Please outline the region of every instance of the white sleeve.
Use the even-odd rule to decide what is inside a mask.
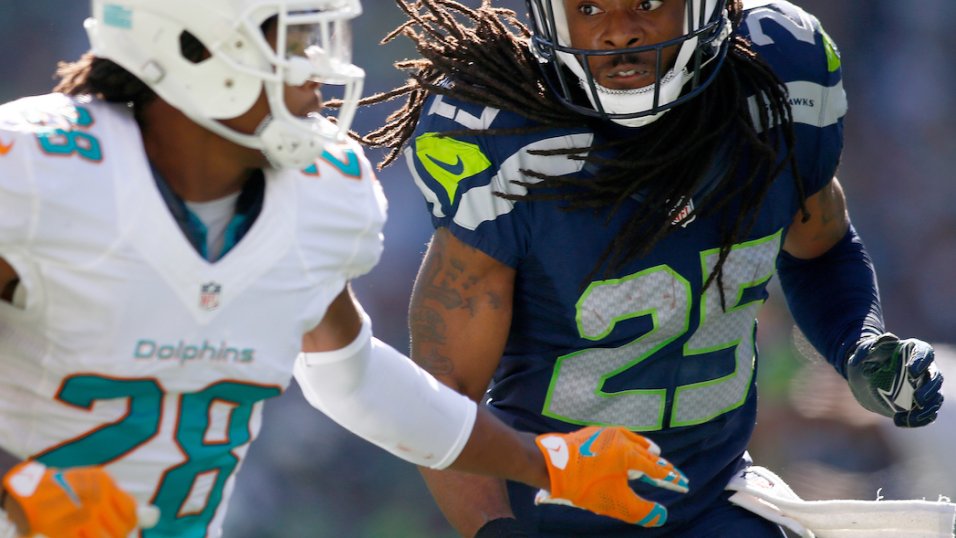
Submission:
[[[373,337],[369,318],[363,312],[363,323],[358,337],[345,348],[329,352],[300,354],[295,362],[294,375],[309,403],[352,432],[403,459],[419,465],[441,470],[455,461],[468,440],[476,418],[477,406],[473,401],[444,385],[397,350]]]

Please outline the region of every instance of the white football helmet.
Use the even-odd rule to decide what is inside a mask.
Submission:
[[[351,63],[350,20],[361,13],[360,0],[92,0],[92,15],[85,23],[94,55],[115,62],[148,85],[156,94],[199,124],[233,142],[260,150],[276,168],[307,168],[322,152],[325,144],[343,140],[351,124],[364,81],[364,71]],[[318,113],[298,118],[284,105],[284,85],[299,86],[309,81],[341,86],[342,102],[334,122]],[[216,121],[239,117],[254,105],[264,88],[272,112],[252,135],[240,133]],[[181,39],[189,33],[205,46],[210,56],[197,62],[184,56]],[[273,50],[263,32],[263,24],[272,17],[277,22],[277,46]]]
[[[533,53],[545,67],[545,72],[551,89],[562,103],[577,112],[610,120],[628,127],[639,127],[653,122],[670,109],[694,97],[713,81],[715,75],[727,52],[731,25],[725,8],[727,0],[685,0],[684,34],[666,42],[612,50],[594,50],[571,47],[569,27],[563,0],[527,0],[532,29],[530,45]],[[642,88],[623,90],[606,88],[597,83],[590,69],[588,59],[597,56],[636,54],[656,52],[658,60],[655,83]],[[661,65],[661,54],[666,47],[680,46],[673,66]],[[703,67],[716,60],[717,62],[704,78]],[[583,91],[591,105],[587,107],[577,96]],[[567,70],[574,76],[569,78]]]

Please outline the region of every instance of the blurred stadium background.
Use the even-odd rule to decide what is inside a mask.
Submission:
[[[841,49],[850,110],[846,125],[846,146],[840,177],[848,196],[851,214],[877,263],[888,327],[898,335],[919,337],[937,345],[952,385],[956,380],[956,349],[945,344],[956,341],[956,73],[952,52],[956,50],[956,1],[934,0],[906,3],[890,0],[796,0],[819,18]],[[896,431],[888,421],[861,411],[831,368],[807,357],[777,288],[759,320],[761,412],[752,451],[756,461],[780,473],[804,499],[843,498],[876,499],[956,497],[956,460],[948,451],[956,442],[956,414],[950,401],[937,423],[920,431]],[[263,431],[240,475],[225,534],[228,538],[315,537],[378,538],[454,537],[432,502],[416,470],[348,433],[306,405],[294,384],[286,394],[267,405]],[[84,0],[3,0],[0,4],[0,102],[50,90],[57,60],[77,58],[88,47],[81,23],[89,9]],[[380,174],[391,205],[384,256],[375,270],[355,283],[356,291],[375,322],[376,335],[401,350],[407,350],[406,306],[414,274],[431,230],[423,204],[401,163]],[[391,64],[414,53],[406,41],[382,47],[377,42],[401,20],[399,11],[390,0],[364,0],[365,14],[355,23],[355,62],[367,69],[366,95],[393,87],[403,79]],[[391,107],[360,111],[354,127],[363,133],[378,124]],[[521,0],[501,0],[500,6],[523,9]]]

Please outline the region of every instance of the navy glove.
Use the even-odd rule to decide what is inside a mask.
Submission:
[[[919,427],[929,424],[935,420],[944,399],[941,390],[943,378],[934,361],[934,350],[928,343],[915,339],[901,340],[891,333],[885,333],[877,337],[863,340],[848,358],[846,369],[847,377],[851,391],[864,408],[882,415],[893,418],[896,425],[902,427]]]

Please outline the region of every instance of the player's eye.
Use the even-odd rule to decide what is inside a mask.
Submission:
[[[583,4],[578,6],[578,12],[586,16],[591,16],[596,15],[605,12],[594,4]]]
[[[297,25],[288,27],[286,35],[286,52],[288,56],[306,56],[306,50],[311,46],[316,45],[319,41],[319,35],[316,27],[312,25]]]
[[[663,5],[663,0],[642,0],[638,5],[638,9],[646,11],[651,11],[655,10],[659,8]]]

